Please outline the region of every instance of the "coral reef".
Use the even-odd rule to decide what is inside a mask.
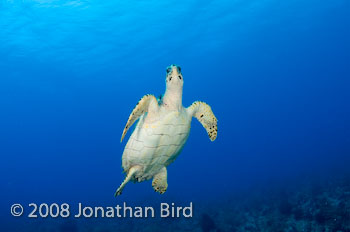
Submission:
[[[244,199],[235,200],[230,211],[226,209],[224,214],[226,218],[224,221],[218,217],[215,222],[223,231],[287,231],[292,232],[307,231],[350,232],[350,186],[348,181],[330,181],[322,183],[309,183],[302,186],[299,185],[289,189],[284,187],[276,192],[272,191],[267,194],[262,191],[258,195],[250,194],[245,194]]]

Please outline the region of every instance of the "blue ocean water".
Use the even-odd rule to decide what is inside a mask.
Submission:
[[[90,231],[140,231],[154,224],[161,231],[239,231],[238,226],[225,227],[225,221],[234,221],[229,204],[248,192],[260,193],[257,189],[288,187],[305,179],[334,181],[339,178],[350,179],[350,3],[346,0],[324,1],[229,0],[177,1],[109,1],[1,0],[0,5],[0,166],[1,179],[0,218],[2,231]],[[172,63],[181,65],[184,79],[183,105],[187,107],[196,100],[206,101],[211,107],[218,119],[218,139],[211,143],[205,131],[198,121],[193,120],[190,136],[182,153],[168,169],[168,191],[162,195],[154,192],[150,181],[127,185],[122,195],[115,199],[112,195],[123,179],[121,157],[126,141],[119,143],[121,134],[130,112],[141,97],[146,94],[161,95],[165,90],[165,68]],[[33,203],[68,203],[72,205],[81,202],[87,205],[116,205],[125,202],[131,205],[158,205],[161,201],[183,205],[194,204],[193,217],[188,219],[99,219],[86,221],[82,219],[28,219],[29,204]],[[15,203],[23,204],[26,215],[14,218],[10,213],[10,206]],[[345,197],[345,212],[350,212],[350,199]],[[260,198],[266,198],[271,190],[261,191]],[[222,201],[227,202],[227,212],[218,204]],[[240,213],[248,213],[252,208],[248,207]],[[265,231],[251,228],[245,231]],[[346,182],[344,188],[348,188],[350,182]],[[333,183],[330,188],[340,187]]]

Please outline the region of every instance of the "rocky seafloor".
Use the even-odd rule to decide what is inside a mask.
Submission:
[[[160,217],[142,219],[128,218],[115,220],[109,219],[91,219],[72,220],[68,219],[54,220],[45,220],[27,223],[21,231],[52,232],[78,232],[82,231],[91,232],[134,231],[187,231],[206,232],[257,231],[261,232],[268,231],[277,232],[281,231],[294,232],[300,231],[331,232],[350,232],[350,178],[342,178],[335,180],[326,180],[298,181],[256,186],[219,200],[203,202],[197,202],[195,212],[192,218],[158,218]]]

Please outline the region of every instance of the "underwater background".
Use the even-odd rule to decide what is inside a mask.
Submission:
[[[350,231],[350,12],[349,0],[317,1],[238,0],[166,1],[143,0],[129,1],[0,0],[0,182],[0,231],[39,231],[62,232],[89,231],[94,232],[125,231]],[[119,143],[121,134],[130,113],[140,98],[146,94],[161,95],[165,90],[165,68],[174,63],[181,66],[184,79],[183,105],[187,107],[196,100],[206,101],[218,118],[218,139],[211,143],[206,132],[197,120],[193,119],[190,136],[182,152],[175,162],[168,167],[168,191],[162,195],[154,192],[150,181],[127,185],[121,196],[114,198],[113,194],[124,178],[121,166],[121,157],[126,141]],[[157,208],[161,202],[187,207],[193,201],[193,218],[107,218],[88,219],[62,218],[27,218],[32,203],[68,203],[73,206],[79,202],[92,206],[113,206],[125,202],[131,206],[153,206]],[[23,217],[13,217],[10,212],[11,204],[21,203],[25,209]]]

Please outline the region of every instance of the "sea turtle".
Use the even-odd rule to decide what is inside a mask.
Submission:
[[[182,104],[183,78],[180,67],[176,65],[172,65],[166,68],[166,90],[164,96],[159,101],[152,95],[146,95],[142,97],[130,115],[122,134],[121,143],[128,130],[137,119],[139,120],[125,147],[122,158],[122,166],[126,174],[125,179],[115,193],[115,196],[120,195],[124,187],[129,181],[140,182],[153,178],[152,185],[154,190],[162,194],[167,190],[167,166],[175,160],[181,151],[189,135],[192,117],[196,118],[206,130],[211,141],[215,140],[217,136],[217,120],[209,105],[203,102],[197,101],[187,108],[184,108]]]

